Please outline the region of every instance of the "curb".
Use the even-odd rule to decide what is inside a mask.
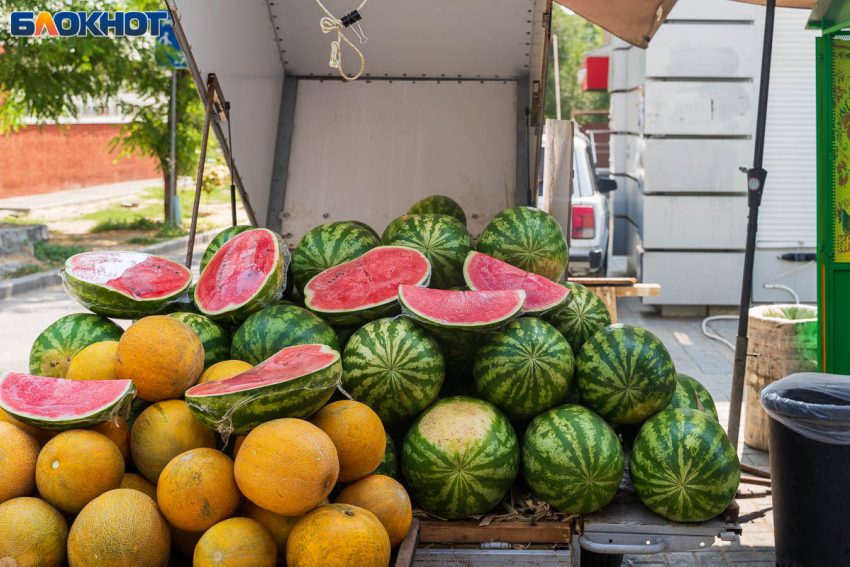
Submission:
[[[12,299],[30,293],[51,287],[61,285],[61,281],[57,272],[42,272],[0,282],[0,301]],[[134,250],[158,256],[170,255],[187,250],[188,236]],[[209,243],[220,230],[215,230],[196,234],[195,245]],[[196,254],[193,260],[197,261],[200,259],[200,255]]]

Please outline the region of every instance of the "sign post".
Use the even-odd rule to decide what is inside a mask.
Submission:
[[[171,23],[167,21],[160,26],[160,34],[157,38],[156,57],[158,66],[171,69],[171,85],[170,118],[169,122],[170,130],[169,186],[165,201],[167,209],[165,217],[167,226],[171,228],[179,227],[181,223],[180,203],[176,188],[176,117],[177,95],[177,74],[179,69],[187,69],[187,63],[182,53]]]

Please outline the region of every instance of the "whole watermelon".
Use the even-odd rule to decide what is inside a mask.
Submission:
[[[588,514],[605,506],[615,495],[622,479],[624,468],[624,454],[616,434],[608,423],[593,412],[579,405],[562,405],[538,416],[531,422],[524,435],[522,445],[522,471],[527,484],[536,495],[560,511],[570,514]]]
[[[358,222],[338,221],[317,226],[306,233],[299,243],[292,255],[291,268],[295,285],[302,290],[310,279],[329,268],[354,259],[381,243],[371,229]]]
[[[577,283],[566,282],[560,284],[570,289],[570,295],[571,299],[563,310],[554,317],[549,320],[566,339],[572,348],[573,353],[577,355],[582,345],[594,334],[601,329],[611,324],[611,316],[605,304],[599,296],[584,286]]]
[[[397,451],[394,442],[388,433],[386,433],[386,446],[383,458],[377,469],[373,471],[372,475],[384,475],[399,480],[399,468]]]
[[[709,392],[700,382],[693,378],[684,374],[678,373],[676,381],[676,388],[673,397],[667,407],[667,409],[674,408],[687,408],[701,410],[719,422],[719,416],[713,399]]]
[[[373,235],[376,239],[380,240],[380,236],[375,229],[367,224],[360,221],[352,220],[347,222],[357,225],[366,230]]]
[[[406,220],[389,240],[389,245],[405,246],[423,252],[432,265],[431,288],[447,289],[464,284],[463,271],[463,263],[472,246],[471,236],[462,223],[453,217],[435,214],[420,214]]]
[[[342,387],[351,397],[373,409],[385,424],[391,425],[406,421],[416,416],[436,398],[444,379],[445,367],[442,355],[438,346],[428,334],[409,319],[400,317],[381,319],[367,323],[351,336],[343,354],[343,366]]]
[[[649,331],[626,324],[614,324],[603,328],[586,341],[576,358],[578,387],[583,404],[593,410],[609,422],[621,424],[633,424],[641,422],[667,406],[672,398],[676,387],[676,373],[672,359],[661,341]]]
[[[297,306],[287,303],[283,303],[264,309],[250,316],[238,329],[233,337],[231,348],[231,358],[244,361],[256,366],[286,347],[304,344],[325,344],[338,351],[341,350],[334,330],[325,322],[315,315]]]
[[[381,237],[381,242],[384,246],[388,244],[398,228],[407,220],[414,215],[406,214],[392,220],[385,229]]]
[[[466,226],[467,222],[466,216],[461,206],[455,201],[447,196],[439,195],[432,195],[421,200],[412,205],[408,211],[407,215],[420,214],[441,214],[450,216],[456,219]]]
[[[425,511],[446,519],[458,519],[487,512],[500,502],[513,483],[519,467],[519,448],[515,432],[507,418],[496,408],[483,400],[458,396],[439,400],[423,413],[410,428],[404,440],[401,459],[402,473],[414,499]]]
[[[29,361],[30,374],[40,376],[64,378],[73,357],[86,347],[94,343],[105,341],[118,341],[123,333],[123,329],[115,323],[104,317],[92,314],[70,314],[61,318],[46,328],[36,339],[31,349]]]
[[[501,332],[490,337],[479,350],[474,362],[473,373],[477,396],[500,408],[512,420],[528,420],[561,403],[573,378],[574,360],[570,346],[564,337],[551,325],[537,318],[525,317],[512,322]]]
[[[641,501],[654,512],[676,522],[700,522],[715,517],[730,505],[737,491],[740,479],[740,464],[735,450],[719,423],[704,412],[692,409],[675,408],[663,411],[648,419],[642,427],[633,444],[629,467],[632,483]]]
[[[201,259],[200,264],[199,272],[202,272],[208,263],[220,248],[224,244],[237,235],[243,232],[253,229],[255,227],[242,225],[237,225],[226,228],[215,236],[208,245]]]
[[[487,338],[488,334],[471,331],[458,331],[450,333],[431,332],[441,350],[445,359],[447,380],[451,377],[467,377],[471,380],[475,358],[480,347]]]
[[[569,253],[567,243],[561,228],[557,221],[548,213],[532,207],[516,207],[499,212],[490,222],[478,238],[477,251],[506,262],[526,271],[535,273],[555,281],[561,278],[566,271]]]
[[[200,339],[204,348],[204,370],[217,363],[230,359],[231,347],[231,339],[225,329],[203,315],[192,313],[178,312],[167,315],[185,323],[193,329]]]

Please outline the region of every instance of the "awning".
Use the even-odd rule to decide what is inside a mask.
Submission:
[[[649,45],[650,40],[667,17],[677,0],[556,0],[556,2],[566,7],[616,36],[638,47],[645,48]]]

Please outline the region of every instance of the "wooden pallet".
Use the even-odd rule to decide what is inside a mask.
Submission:
[[[612,323],[617,323],[617,297],[651,297],[659,296],[661,289],[659,284],[649,283],[638,283],[636,278],[622,277],[569,277],[568,281],[581,284],[592,290],[603,300],[611,315]]]

